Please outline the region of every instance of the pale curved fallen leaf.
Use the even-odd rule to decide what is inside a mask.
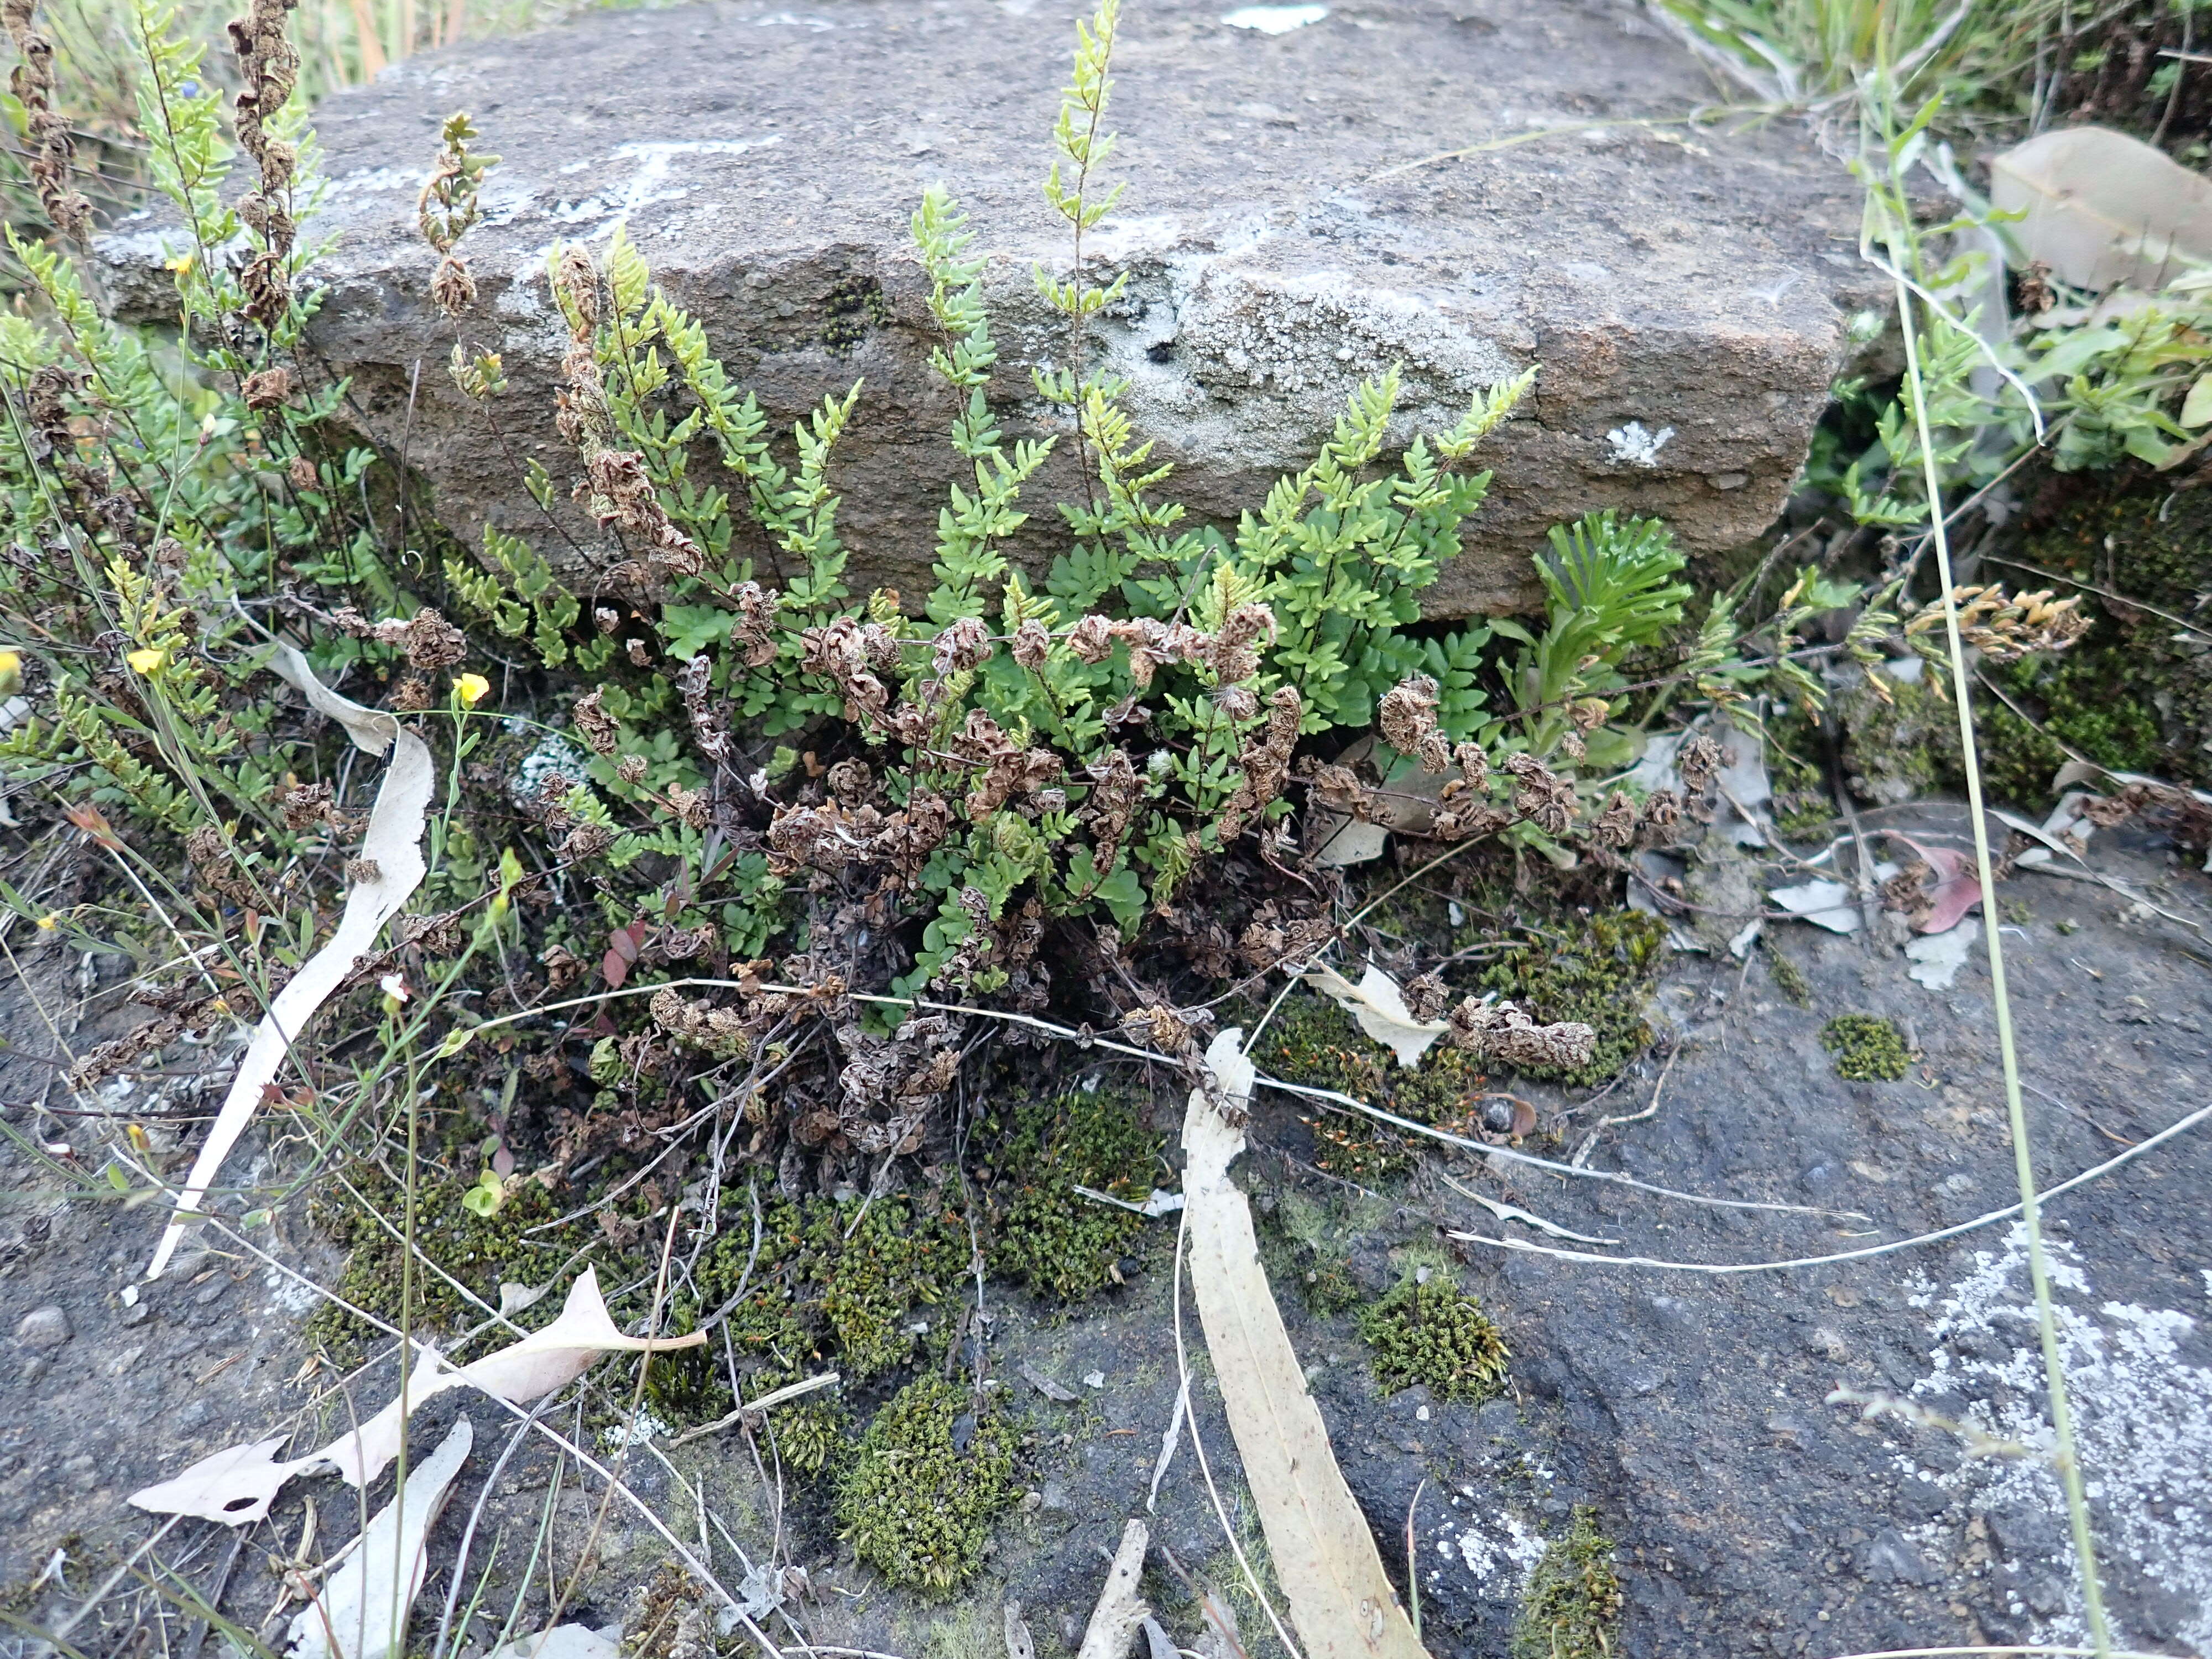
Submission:
[[[1317,964],[1302,976],[1351,1012],[1363,1033],[1393,1051],[1401,1066],[1414,1066],[1448,1027],[1443,1020],[1416,1021],[1406,1006],[1401,988],[1390,975],[1371,963],[1356,986],[1327,964]]]
[[[195,1516],[235,1527],[264,1519],[278,1492],[293,1476],[313,1466],[319,1460],[314,1456],[286,1462],[272,1462],[274,1452],[289,1436],[281,1434],[267,1440],[225,1449],[198,1462],[169,1480],[131,1494],[129,1503],[154,1513]]]
[[[284,1437],[216,1452],[171,1479],[130,1495],[129,1503],[151,1512],[191,1515],[235,1526],[262,1519],[282,1486],[295,1475],[328,1468],[356,1489],[367,1486],[398,1455],[409,1416],[426,1401],[455,1388],[471,1386],[513,1405],[528,1405],[575,1380],[606,1352],[661,1352],[701,1346],[708,1340],[703,1331],[662,1340],[626,1336],[613,1324],[598,1286],[595,1268],[587,1267],[570,1286],[561,1316],[550,1325],[467,1365],[450,1366],[428,1346],[420,1346],[404,1393],[318,1450],[285,1463],[270,1461]]]
[[[1206,1052],[1210,1083],[1191,1091],[1183,1132],[1186,1207],[1193,1287],[1224,1408],[1293,1623],[1311,1659],[1425,1659],[1425,1650],[1384,1571],[1373,1534],[1341,1474],[1260,1262],[1250,1208],[1227,1171],[1245,1145],[1240,1122],[1255,1077],[1238,1030],[1220,1032]]]
[[[371,1519],[358,1547],[325,1583],[316,1597],[290,1624],[289,1659],[384,1659],[404,1650],[405,1627],[412,1602],[424,1579],[427,1566],[425,1542],[473,1442],[472,1426],[465,1416],[459,1418],[435,1451],[412,1471],[394,1500]]]
[[[2110,128],[2087,125],[2050,131],[2003,152],[1991,161],[1991,204],[2001,211],[2023,216],[2006,228],[2025,259],[2047,266],[2059,282],[2098,292],[2120,284],[2154,293],[2194,265],[2212,262],[2212,181],[2183,167],[2149,144]]]
[[[342,725],[359,749],[379,757],[392,750],[392,759],[380,786],[356,869],[372,872],[352,878],[337,930],[274,998],[257,1029],[178,1200],[173,1218],[163,1231],[145,1276],[159,1279],[184,1235],[184,1231],[281,1067],[291,1044],[420,884],[426,868],[421,846],[435,773],[427,744],[392,714],[366,708],[324,688],[301,653],[281,645],[270,666],[300,690],[314,709]]]

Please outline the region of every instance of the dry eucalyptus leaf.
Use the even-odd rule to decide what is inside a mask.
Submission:
[[[1414,1066],[1449,1026],[1443,1020],[1417,1021],[1409,1013],[1400,987],[1387,973],[1370,963],[1357,987],[1325,964],[1319,964],[1302,976],[1352,1014],[1361,1030],[1374,1041],[1394,1050],[1401,1066]]]
[[[150,1512],[195,1516],[235,1526],[260,1520],[282,1486],[295,1475],[329,1467],[354,1487],[364,1487],[395,1460],[404,1442],[406,1418],[424,1402],[457,1387],[472,1386],[514,1405],[530,1404],[574,1380],[605,1352],[659,1351],[701,1346],[708,1340],[703,1331],[671,1339],[630,1338],[619,1331],[608,1314],[591,1267],[571,1285],[562,1315],[552,1325],[465,1366],[451,1367],[428,1346],[422,1347],[405,1392],[405,1412],[399,1397],[325,1446],[299,1459],[280,1463],[270,1460],[284,1437],[216,1452],[168,1480],[132,1493],[127,1501]]]
[[[324,688],[303,657],[290,646],[280,646],[270,667],[300,690],[314,709],[342,725],[357,747],[377,757],[393,753],[375,799],[356,868],[363,872],[349,885],[337,931],[273,999],[252,1040],[149,1267],[147,1279],[159,1279],[183,1237],[185,1226],[215,1179],[305,1025],[373,945],[385,926],[412,894],[426,872],[421,842],[434,781],[434,764],[428,746],[394,716],[364,708]]]
[[[128,1502],[149,1512],[194,1516],[237,1527],[264,1518],[277,1492],[293,1476],[313,1466],[319,1459],[312,1457],[281,1463],[271,1461],[274,1452],[289,1436],[279,1435],[264,1441],[225,1449],[187,1468],[173,1478],[131,1494]]]
[[[1310,1659],[1425,1659],[1425,1651],[1386,1575],[1375,1540],[1337,1463],[1261,1267],[1249,1205],[1228,1173],[1245,1139],[1223,1109],[1241,1114],[1249,1100],[1255,1069],[1242,1050],[1242,1031],[1231,1028],[1218,1035],[1205,1056],[1212,1084],[1190,1093],[1183,1132],[1191,1280],[1225,1411],[1276,1571]]]
[[[425,1542],[473,1442],[471,1423],[460,1417],[436,1450],[410,1474],[395,1500],[371,1519],[362,1541],[290,1626],[289,1659],[386,1659],[404,1651],[407,1618],[427,1569]]]
[[[2154,293],[2193,264],[2212,261],[2212,181],[2183,167],[2147,143],[2111,129],[2087,125],[2046,132],[2000,155],[1991,162],[1993,206],[2024,217],[2007,228],[2025,260],[2045,265],[2059,281],[2074,287],[2099,292],[2120,284]]]
[[[621,1646],[616,1638],[578,1623],[567,1623],[529,1637],[515,1639],[493,1650],[485,1659],[618,1659]]]
[[[424,1366],[410,1382],[406,1404],[409,1414],[428,1399],[453,1388],[471,1385],[511,1404],[529,1404],[572,1382],[607,1352],[661,1352],[703,1345],[708,1338],[703,1331],[671,1339],[630,1338],[613,1324],[597,1284],[595,1268],[587,1267],[571,1286],[560,1316],[552,1324],[482,1358],[457,1368],[449,1367],[434,1353],[426,1352]],[[399,1400],[396,1398],[374,1418],[338,1438],[316,1455],[332,1464],[349,1484],[363,1487],[397,1456],[404,1431]]]

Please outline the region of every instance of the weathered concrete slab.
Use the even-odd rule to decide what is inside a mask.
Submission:
[[[1776,515],[1844,354],[1850,292],[1862,289],[1851,181],[1795,129],[1724,132],[1631,118],[1678,115],[1712,94],[1701,72],[1632,8],[1595,0],[1381,0],[1274,34],[1222,21],[1232,1],[1138,0],[1124,14],[1113,112],[1127,210],[1092,238],[1135,274],[1098,335],[1194,513],[1230,518],[1308,455],[1356,380],[1402,361],[1412,417],[1446,423],[1477,387],[1540,360],[1541,393],[1490,455],[1499,481],[1468,552],[1435,592],[1438,614],[1506,606],[1531,591],[1525,555],[1552,521],[1607,503],[1668,516],[1693,550],[1740,543]],[[1063,0],[721,1],[615,16],[417,59],[322,107],[337,249],[316,343],[354,385],[362,428],[396,453],[414,363],[423,367],[407,449],[456,532],[536,523],[510,455],[446,381],[453,333],[427,300],[433,258],[414,232],[414,201],[445,113],[467,109],[504,161],[486,193],[493,216],[467,243],[483,292],[466,337],[502,352],[512,386],[497,410],[514,448],[569,473],[550,418],[562,337],[542,277],[545,250],[562,238],[601,246],[624,220],[666,286],[699,314],[730,368],[783,423],[858,376],[869,384],[836,473],[858,580],[921,592],[951,457],[941,439],[951,407],[923,363],[932,337],[905,225],[923,186],[943,179],[966,204],[994,261],[1004,414],[1016,433],[1047,425],[1027,368],[1067,349],[1030,288],[1031,261],[1066,258],[1066,233],[1038,192],[1077,10]],[[1416,157],[1478,143],[1480,155],[1394,173]],[[1073,489],[1072,459],[1041,483]]]

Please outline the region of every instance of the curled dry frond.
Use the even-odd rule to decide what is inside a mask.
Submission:
[[[483,178],[500,158],[471,151],[468,143],[477,137],[466,112],[455,112],[442,125],[441,148],[417,202],[418,225],[426,241],[441,257],[430,286],[433,300],[447,317],[456,317],[475,301],[476,285],[465,261],[454,250],[459,240],[481,217],[478,197]]]
[[[1442,773],[1452,765],[1452,748],[1437,725],[1439,688],[1435,678],[1422,673],[1406,678],[1383,696],[1378,708],[1378,724],[1385,740],[1401,753],[1417,757],[1425,772]]]
[[[1238,757],[1241,778],[1223,808],[1218,825],[1218,838],[1224,846],[1239,836],[1248,822],[1277,799],[1288,778],[1291,758],[1298,734],[1303,712],[1302,699],[1294,685],[1280,686],[1270,696],[1267,724],[1245,744]]]
[[[2037,651],[2062,652],[2080,639],[2088,628],[2088,619],[2080,614],[2078,595],[2056,600],[2049,589],[2015,596],[2008,595],[2001,583],[1954,587],[1950,597],[1958,616],[1961,640],[1994,663],[2008,662]],[[1940,604],[1926,607],[1905,625],[1908,636],[1922,635],[1944,625],[1944,609]]]
[[[1574,1068],[1589,1064],[1596,1036],[1591,1026],[1576,1021],[1540,1026],[1522,1009],[1510,1001],[1487,1003],[1470,996],[1451,1012],[1446,1039],[1454,1046],[1481,1057],[1522,1069],[1542,1067]]]

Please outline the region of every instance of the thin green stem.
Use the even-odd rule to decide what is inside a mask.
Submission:
[[[2099,1659],[2109,1659],[2112,1647],[2082,1474],[2079,1467],[2042,1234],[2035,1172],[2020,1080],[1999,927],[1990,914],[1984,926],[2010,1132],[2054,1432],[2053,1461],[2064,1492],[2092,1641]],[[1988,909],[1994,878],[1970,697],[1970,681],[1957,614],[1939,472],[1928,422],[1910,288],[1900,275],[1895,285],[1906,359],[1905,380],[1923,461],[1945,618],[1953,686],[1975,845],[1978,876]]]

